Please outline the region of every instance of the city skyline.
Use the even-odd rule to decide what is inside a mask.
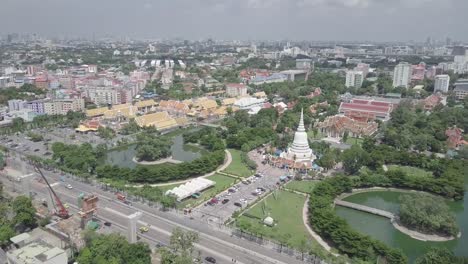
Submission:
[[[82,36],[86,37],[107,35],[140,38],[168,38],[201,39],[205,38],[254,40],[263,39],[321,40],[338,40],[353,41],[358,40],[381,41],[423,41],[429,36],[433,39],[443,40],[447,37],[458,40],[467,41],[468,29],[462,26],[466,20],[462,12],[468,8],[468,2],[460,0],[437,1],[433,0],[392,1],[378,0],[249,0],[235,1],[231,0],[213,1],[192,0],[158,1],[143,0],[129,1],[120,0],[114,1],[104,0],[97,2],[89,0],[70,2],[55,0],[36,1],[32,0],[9,1],[4,2],[0,11],[0,23],[8,25],[4,32],[35,33],[50,36]]]

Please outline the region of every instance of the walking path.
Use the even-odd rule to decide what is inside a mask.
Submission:
[[[350,193],[343,194],[338,197],[334,200],[335,205],[339,205],[345,207],[384,217],[389,218],[392,224],[396,229],[405,234],[415,239],[423,241],[427,241],[438,242],[448,241],[452,240],[456,238],[455,236],[442,236],[435,234],[427,234],[412,230],[400,224],[398,220],[398,216],[390,212],[383,210],[363,205],[345,201],[341,200],[346,197],[356,193],[368,192],[382,190],[387,190],[407,192],[417,192],[413,191],[391,188],[383,188],[373,187],[375,188],[362,189],[358,189],[354,190]],[[457,237],[461,236],[460,232]]]
[[[303,207],[303,212],[302,217],[303,215],[303,221],[305,226],[309,233],[323,248],[329,252],[331,252],[331,247],[311,228],[308,219],[308,212],[309,196],[307,196],[307,198]],[[333,255],[338,256],[338,254],[334,253],[332,253]]]
[[[173,159],[172,157],[173,156],[161,159],[154,161],[138,161],[134,156],[132,160],[137,164],[146,165],[154,165],[166,163],[172,163],[177,164],[182,163],[182,161]]]
[[[224,164],[220,166],[217,170],[214,171],[201,176],[195,177],[198,178],[205,178],[213,175],[225,169],[230,165],[232,161],[232,157],[231,153],[227,150],[225,150],[226,156],[226,158]],[[189,181],[194,179],[195,178],[191,178],[183,180],[168,182],[165,183],[151,184],[148,186],[154,187],[171,185],[178,184],[182,184]],[[130,187],[141,188],[146,185],[140,184],[138,185],[126,185],[126,187]]]
[[[386,211],[374,208],[359,204],[344,201],[340,200],[335,200],[335,205],[339,205],[341,206],[350,208],[361,211],[377,215],[391,219],[391,220],[395,218],[395,216],[393,213]]]

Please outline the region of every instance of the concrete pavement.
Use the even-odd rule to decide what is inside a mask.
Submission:
[[[200,236],[200,240],[199,244],[204,248],[209,248],[211,253],[205,251],[205,254],[213,254],[213,251],[231,258],[235,258],[244,263],[302,263],[301,261],[289,256],[285,255],[251,242],[232,237],[228,231],[220,231],[205,223],[198,221],[169,212],[161,212],[153,207],[135,202],[132,207],[116,201],[114,194],[105,191],[95,186],[77,181],[67,177],[66,181],[72,185],[73,189],[69,190],[64,187],[59,187],[55,188],[64,201],[70,204],[75,204],[77,196],[82,192],[86,194],[91,193],[98,195],[100,199],[99,206],[101,208],[108,207],[123,213],[131,213],[137,211],[143,212],[143,216],[141,220],[152,225],[159,230],[171,231],[173,228],[178,227],[199,232]],[[114,215],[109,215],[103,210],[98,210],[97,215],[105,217],[114,221],[123,221]],[[60,174],[47,171],[43,171],[50,181],[59,181]],[[32,189],[38,193],[45,188],[38,188],[38,184],[31,184]],[[167,239],[167,233],[154,233],[157,237],[158,235]]]

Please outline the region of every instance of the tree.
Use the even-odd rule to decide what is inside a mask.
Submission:
[[[414,263],[417,264],[443,264],[448,263],[459,264],[468,263],[468,258],[464,257],[456,257],[453,253],[453,252],[446,248],[442,247],[438,248],[432,248],[427,252],[423,255],[417,258]]]
[[[346,130],[343,135],[342,140],[342,142],[346,143],[348,139],[349,134],[350,133]]]
[[[310,247],[310,245],[306,239],[307,238],[302,238],[299,245],[298,244],[298,249],[300,253],[301,251],[301,257],[303,261],[304,259],[304,254],[309,251]]]
[[[104,235],[98,234],[92,231],[93,234],[87,234],[85,238],[86,245],[80,252],[77,259],[80,264],[101,264],[114,263],[118,264],[122,263],[145,264],[151,264],[151,251],[148,245],[140,242],[132,244],[128,243],[124,237],[117,234]]]
[[[178,227],[176,227],[172,232],[170,239],[170,247],[173,251],[177,253],[177,255],[184,259],[189,257],[191,259],[193,253],[194,247],[194,243],[198,242],[199,238],[198,232],[190,231],[185,231]]]
[[[7,245],[11,243],[10,242],[9,239],[14,236],[15,236],[15,232],[11,226],[6,224],[4,224],[0,226],[0,246],[2,246],[2,247]]]
[[[35,215],[36,211],[32,204],[32,200],[30,198],[23,196],[19,196],[17,197],[16,197],[12,204],[12,208],[15,213],[15,217],[13,219],[14,224],[17,225],[23,225],[27,227],[35,227],[36,223]]]
[[[160,202],[161,202],[162,208],[164,211],[168,208],[174,208],[176,204],[176,197],[175,197],[171,195],[163,195]]]
[[[349,149],[345,150],[342,155],[341,160],[343,161],[343,165],[344,169],[347,174],[354,174],[358,172],[360,168],[368,162],[369,158],[369,154],[365,151],[359,146],[358,145],[354,145]]]
[[[398,215],[402,224],[410,228],[427,233],[436,233],[444,235],[456,236],[459,231],[454,214],[450,210],[442,198],[425,194],[418,194],[414,195],[402,195],[400,198],[401,204]]]

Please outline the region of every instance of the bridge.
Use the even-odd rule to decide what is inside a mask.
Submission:
[[[335,205],[339,205],[341,206],[350,208],[364,212],[369,213],[388,218],[392,221],[395,217],[396,216],[392,213],[387,211],[374,208],[363,205],[358,204],[335,199]]]

